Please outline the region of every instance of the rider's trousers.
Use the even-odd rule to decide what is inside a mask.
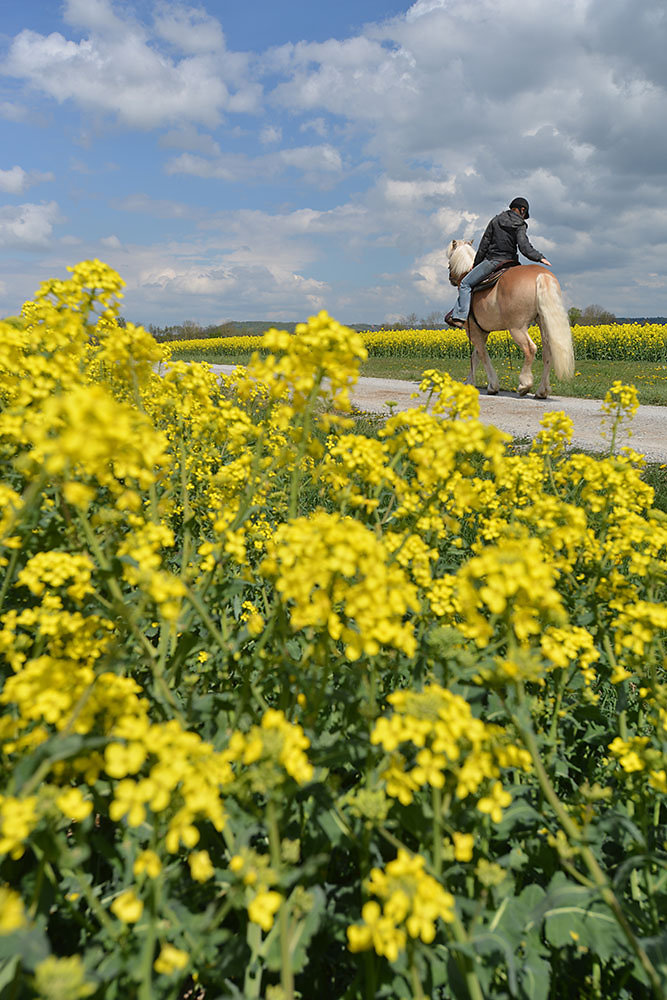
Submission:
[[[459,286],[457,302],[453,310],[453,318],[465,321],[468,317],[472,293],[473,288],[482,281],[493,273],[499,267],[499,261],[489,260],[483,260],[470,271],[462,280]]]

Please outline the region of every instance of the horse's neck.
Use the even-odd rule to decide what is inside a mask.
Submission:
[[[474,259],[474,254],[470,252],[469,248],[464,246],[456,249],[452,254],[450,261],[450,275],[453,282],[458,285],[465,275],[469,273],[472,268]]]

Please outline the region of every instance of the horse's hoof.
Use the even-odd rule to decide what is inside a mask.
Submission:
[[[534,398],[540,400],[545,400],[549,397],[547,393],[538,393],[540,392],[536,393]]]
[[[519,387],[518,390],[518,395],[522,397],[527,395],[528,394],[530,390],[530,386],[526,386],[524,387]]]
[[[499,391],[499,388],[493,388],[487,387],[487,395],[497,395]]]

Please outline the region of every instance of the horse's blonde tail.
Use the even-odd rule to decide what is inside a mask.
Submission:
[[[557,378],[570,379],[574,376],[575,367],[572,336],[568,318],[563,304],[560,286],[556,278],[548,272],[542,272],[537,277],[536,284],[538,316],[542,337],[546,339],[550,348],[554,372]]]

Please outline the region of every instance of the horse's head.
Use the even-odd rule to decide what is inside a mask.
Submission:
[[[449,263],[449,279],[451,284],[457,287],[464,276],[471,270],[475,255],[472,240],[453,239],[449,244],[446,252]]]

